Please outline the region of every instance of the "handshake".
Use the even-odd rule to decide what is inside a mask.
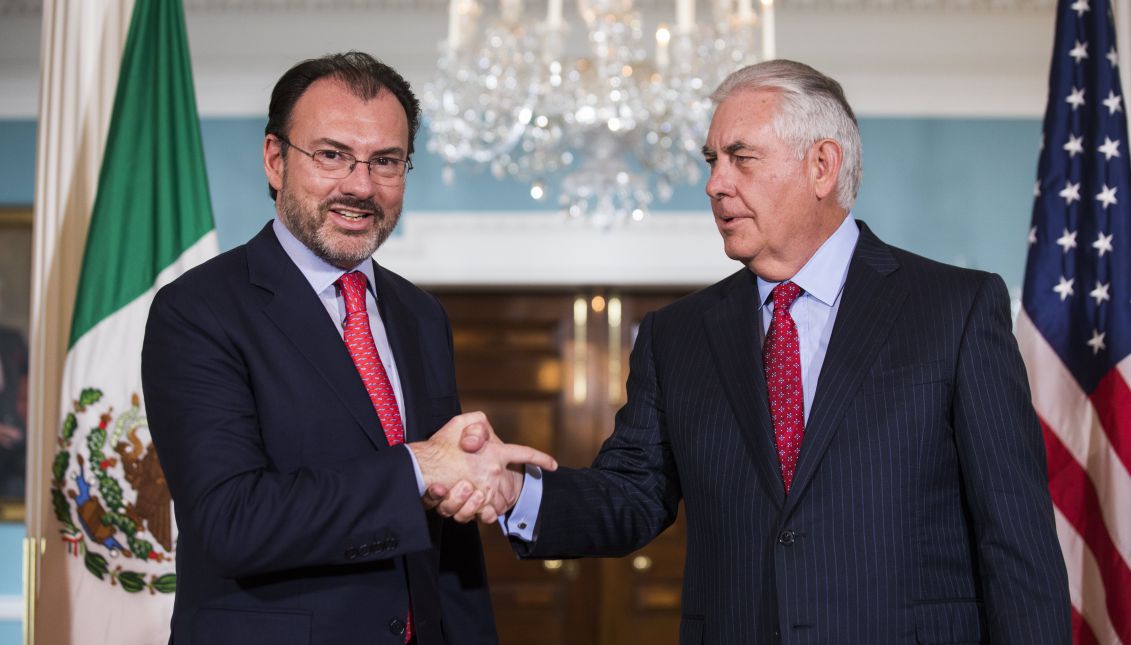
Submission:
[[[426,508],[435,508],[440,515],[465,523],[477,518],[484,523],[492,523],[513,508],[522,489],[526,463],[551,471],[557,469],[557,462],[547,454],[530,447],[503,443],[495,434],[483,412],[471,412],[454,417],[426,441],[409,443],[424,478],[425,492],[422,500]]]

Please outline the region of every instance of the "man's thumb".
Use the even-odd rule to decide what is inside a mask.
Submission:
[[[462,450],[469,453],[475,453],[482,449],[487,443],[489,439],[489,432],[484,424],[478,423],[474,423],[467,426],[462,432],[459,445]]]

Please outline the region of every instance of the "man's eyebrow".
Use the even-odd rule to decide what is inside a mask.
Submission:
[[[724,154],[732,155],[743,150],[751,150],[755,148],[752,145],[741,140],[738,140],[723,147],[722,150]],[[713,157],[717,156],[716,150],[708,145],[704,145],[701,150],[704,157]]]
[[[752,149],[751,145],[741,140],[738,140],[724,147],[724,152],[728,154],[733,154],[740,151]]]
[[[346,144],[331,138],[323,137],[315,141],[316,144],[325,145],[347,152],[352,151],[352,147]]]
[[[373,153],[370,158],[379,157],[398,157],[403,158],[407,156],[403,148],[397,146],[379,149]]]
[[[403,158],[405,155],[405,149],[399,146],[392,146],[375,151],[369,158],[380,157],[398,156]],[[354,151],[352,147],[346,144],[331,138],[324,137],[316,141],[317,143],[330,146],[336,149],[346,152],[353,153]]]

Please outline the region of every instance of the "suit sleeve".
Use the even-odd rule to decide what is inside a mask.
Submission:
[[[985,600],[991,643],[1065,644],[1071,642],[1070,608],[1066,570],[1055,532],[1042,437],[1031,402],[1025,370],[1011,330],[1007,291],[1001,278],[992,274],[982,284],[966,322],[955,381],[954,424],[967,500],[973,517],[979,572]]]
[[[671,448],[667,437],[654,353],[655,314],[650,312],[643,320],[631,356],[626,403],[617,413],[614,431],[604,444],[591,467],[587,469],[564,468],[543,474],[544,487],[536,540],[532,543],[511,540],[515,549],[521,556],[546,557],[621,556],[643,547],[674,521],[682,494]]]
[[[364,563],[428,549],[431,543],[406,447],[375,451],[325,466],[279,473],[269,461],[262,436],[272,430],[261,426],[256,408],[269,402],[257,401],[253,381],[266,375],[250,375],[241,347],[226,332],[224,323],[202,296],[172,283],[158,293],[151,308],[143,347],[142,377],[150,428],[182,528],[224,576],[240,577],[310,566]],[[292,423],[311,425],[301,430],[317,437],[316,413]]]

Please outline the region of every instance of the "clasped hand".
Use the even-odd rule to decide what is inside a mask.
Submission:
[[[551,471],[557,468],[556,460],[542,452],[530,447],[502,442],[496,435],[483,412],[471,412],[455,416],[428,440],[409,444],[423,475],[426,491],[422,500],[426,508],[435,508],[440,515],[451,517],[461,523],[477,519],[490,524],[514,506],[521,492],[526,463]]]

